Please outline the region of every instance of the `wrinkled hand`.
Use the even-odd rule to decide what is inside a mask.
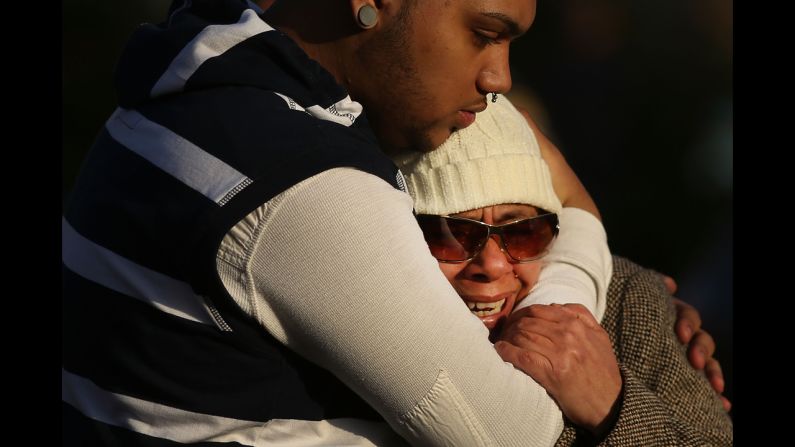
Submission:
[[[712,357],[715,351],[715,342],[711,335],[701,328],[702,323],[699,312],[691,305],[677,298],[673,298],[677,314],[677,320],[675,324],[675,331],[680,341],[684,344],[688,344],[688,360],[693,367],[698,370],[704,369],[706,375],[713,388],[720,396],[726,411],[731,410],[731,402],[720,394],[724,392],[725,384],[720,363]],[[663,280],[670,294],[674,294],[677,289],[677,285],[673,278],[663,275]]]
[[[599,437],[612,426],[618,412],[617,402],[622,389],[622,381],[616,357],[607,333],[584,306],[577,304],[553,305],[540,305],[536,304],[520,310],[511,315],[503,328],[495,347],[503,359],[529,375],[543,387],[558,404],[563,412],[572,422],[585,428]]]

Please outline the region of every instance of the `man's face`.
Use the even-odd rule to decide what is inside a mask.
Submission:
[[[384,24],[362,46],[356,56],[364,71],[351,88],[357,100],[363,103],[373,128],[387,150],[434,150],[454,131],[472,124],[476,114],[487,106],[487,93],[509,91],[511,84],[508,56],[510,41],[530,28],[535,15],[535,0],[417,0],[397,11],[384,11]]]

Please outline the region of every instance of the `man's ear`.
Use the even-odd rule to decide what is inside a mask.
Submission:
[[[380,12],[376,3],[382,3],[372,0],[351,0],[352,13],[356,24],[362,29],[369,29],[373,28],[378,24]]]

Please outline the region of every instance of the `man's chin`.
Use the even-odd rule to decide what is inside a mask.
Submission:
[[[439,148],[457,129],[453,128],[450,129],[446,128],[435,131],[429,131],[416,136],[414,139],[413,150],[421,152],[430,152]]]
[[[423,138],[421,139],[416,139],[409,144],[404,146],[398,146],[384,147],[384,152],[388,155],[395,155],[403,153],[417,153],[415,152],[425,153],[430,152],[438,148],[442,143],[435,144],[433,140],[429,138]]]
[[[450,132],[446,130],[442,132],[421,132],[414,135],[412,139],[412,150],[420,152],[430,152],[436,149],[449,138]]]
[[[404,134],[400,136],[392,134],[390,138],[385,138],[379,137],[379,144],[383,152],[389,156],[397,156],[401,154],[421,152],[429,152],[437,148],[449,135],[442,137],[433,138],[428,132],[422,132],[416,131],[408,134]],[[442,141],[436,145],[437,139]]]

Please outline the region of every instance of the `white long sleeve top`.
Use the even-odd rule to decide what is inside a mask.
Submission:
[[[559,216],[560,232],[549,253],[543,258],[544,266],[535,285],[528,296],[519,302],[513,312],[533,304],[572,303],[582,304],[601,322],[605,312],[607,290],[612,273],[612,259],[607,242],[607,235],[601,222],[590,213],[578,208],[564,207]]]
[[[564,427],[560,410],[539,384],[501,359],[489,341],[487,329],[473,316],[441,273],[436,260],[432,257],[412,214],[412,198],[373,175],[350,168],[334,168],[302,181],[260,206],[230,230],[218,249],[217,266],[221,279],[235,301],[281,343],[328,370],[373,406],[393,429],[412,445],[533,446],[553,445]],[[293,445],[299,438],[302,445],[397,445],[404,442],[385,426],[363,421],[275,421],[265,425],[260,438],[268,445]],[[585,273],[605,278],[604,265],[600,271]],[[599,279],[593,279],[596,290],[602,287]]]

